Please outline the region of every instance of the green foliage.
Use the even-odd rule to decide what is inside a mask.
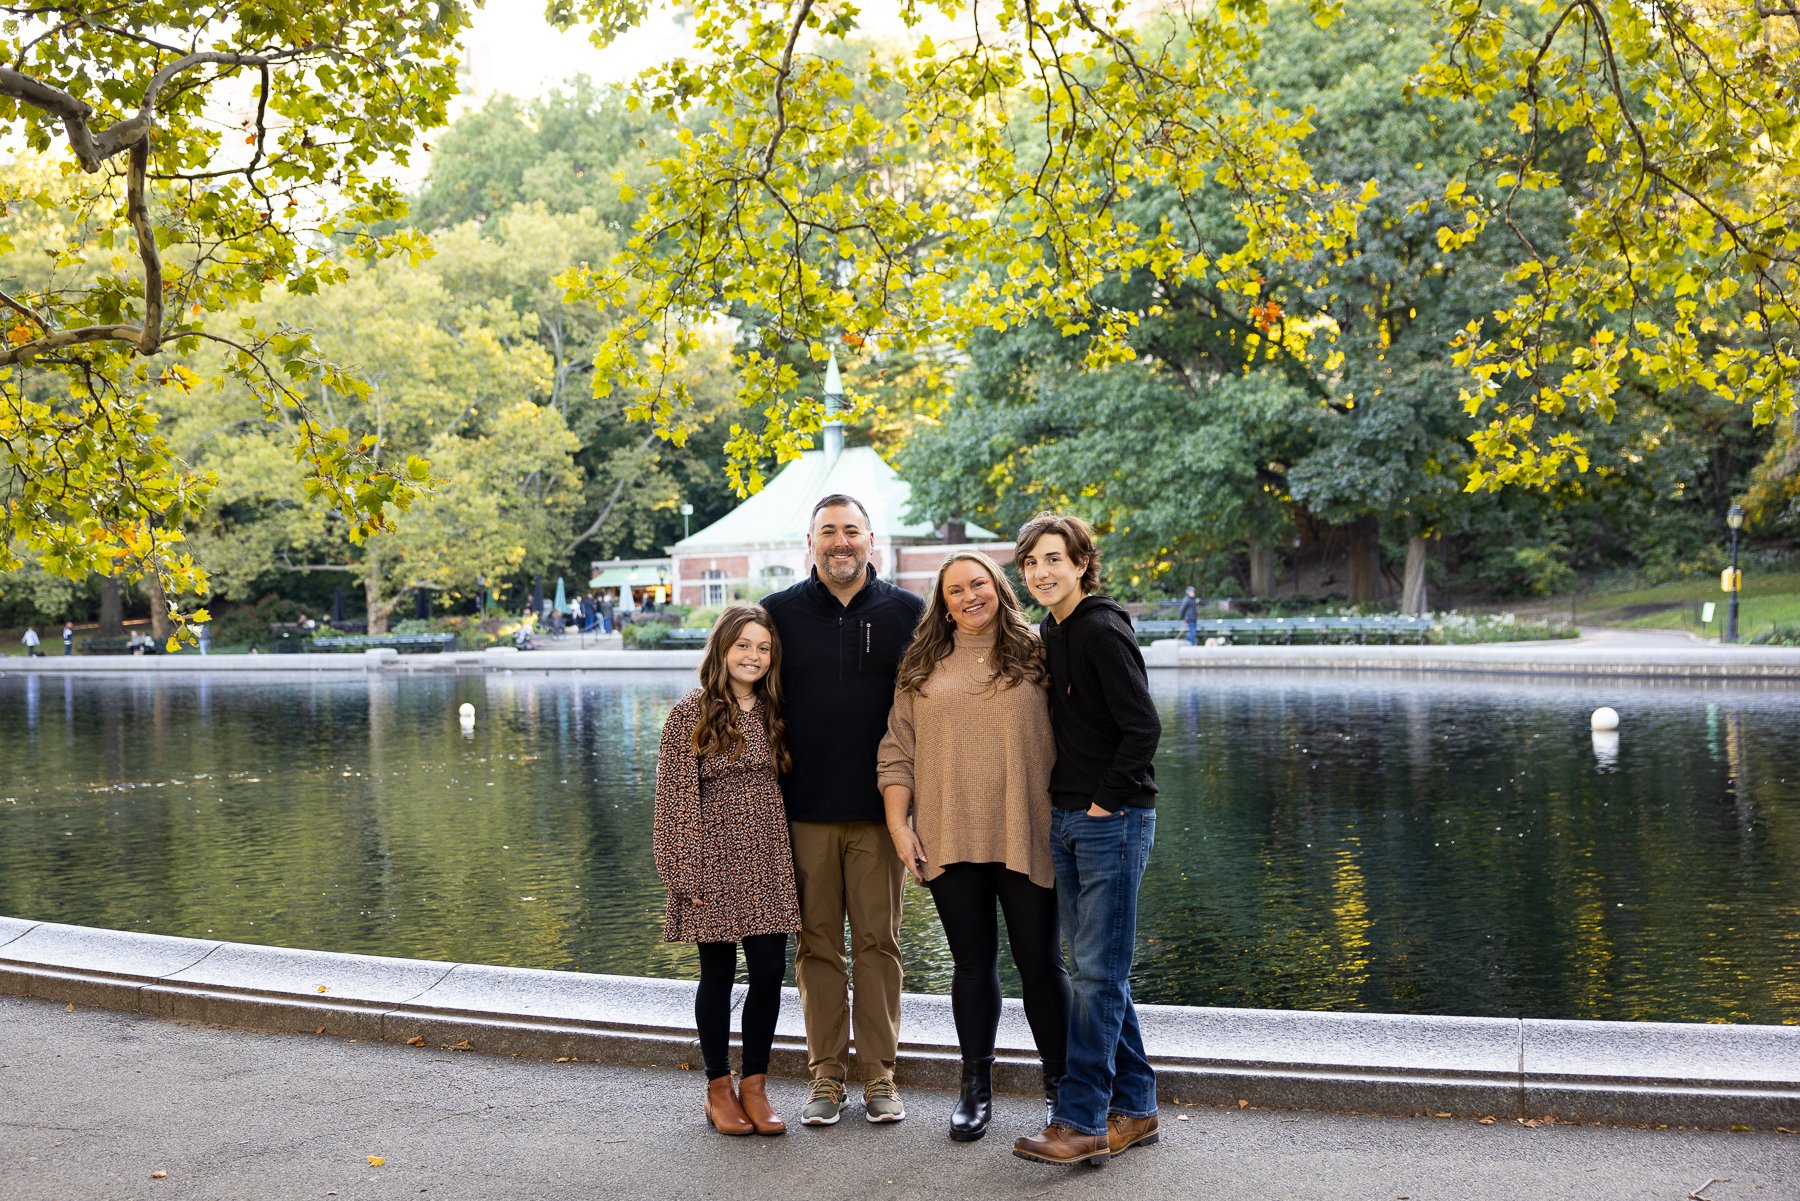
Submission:
[[[165,348],[189,355],[206,342],[227,349],[222,365],[269,419],[282,421],[315,503],[334,509],[353,540],[384,530],[421,488],[418,478],[388,470],[344,428],[317,419],[302,383],[323,376],[342,394],[357,394],[364,385],[334,368],[318,346],[273,324],[226,324],[216,315],[278,286],[308,296],[344,276],[345,260],[332,251],[334,234],[397,215],[401,197],[379,173],[384,161],[406,162],[419,132],[442,124],[456,79],[449,51],[468,20],[464,5],[391,0],[379,5],[327,6],[272,0],[197,8],[171,0],[150,1],[71,19],[8,8],[0,31],[0,131],[25,157],[0,176],[0,457],[8,492],[0,571],[17,568],[22,552],[60,576],[156,574],[170,597],[206,591],[206,572],[180,549],[184,520],[205,504],[212,480],[177,460],[158,426],[163,396],[192,382],[176,368],[154,365]],[[405,230],[383,238],[358,238],[353,249],[364,257],[420,254],[415,235]]]
[[[727,447],[740,491],[761,486],[761,458],[797,455],[820,422],[819,402],[804,393],[789,347],[824,361],[829,339],[898,350],[965,343],[974,333],[1041,318],[1065,334],[1086,334],[1084,361],[1092,367],[1130,359],[1132,314],[1099,304],[1093,292],[1104,280],[1143,269],[1169,284],[1203,282],[1249,298],[1260,290],[1259,263],[1347,243],[1367,195],[1316,181],[1298,149],[1312,122],[1255,89],[1247,75],[1265,16],[1260,4],[1193,11],[1170,28],[1135,28],[1123,9],[1059,3],[984,11],[978,33],[940,47],[927,38],[904,51],[871,50],[845,42],[857,28],[857,10],[770,9],[740,0],[717,0],[696,12],[696,55],[649,68],[636,83],[633,102],[677,128],[681,146],[646,188],[644,215],[615,263],[568,273],[570,293],[641,314],[608,335],[596,358],[595,386],[603,396],[624,385],[642,393],[630,411],[679,442],[691,397],[664,369],[690,353],[695,331],[743,305],[753,320],[735,355],[742,406],[762,415],[761,429],[737,426]],[[1215,251],[1183,236],[1200,203],[1226,196],[1242,247]],[[1126,209],[1141,188],[1165,189],[1170,210],[1147,225]],[[631,14],[610,0],[584,0],[573,8],[623,23]],[[899,15],[915,27],[927,14],[908,4]]]
[[[1786,624],[1772,624],[1766,629],[1756,633],[1743,641],[1753,645],[1782,646],[1796,647],[1800,645],[1800,622]]]
[[[633,613],[632,620],[622,629],[622,636],[625,646],[634,649],[658,649],[668,645],[673,627],[670,623],[644,619],[644,615]]]
[[[1512,291],[1491,314],[1469,322],[1454,359],[1472,378],[1462,395],[1467,411],[1488,421],[1473,440],[1479,461],[1469,489],[1545,484],[1590,466],[1579,414],[1612,420],[1622,391],[1636,378],[1659,391],[1699,390],[1750,409],[1759,424],[1794,411],[1800,352],[1794,341],[1800,286],[1800,125],[1793,108],[1800,48],[1794,14],[1738,0],[1697,6],[1670,0],[1548,0],[1534,9],[1493,8],[1473,0],[1437,0],[1442,50],[1416,79],[1417,91],[1506,113],[1514,134],[1483,147],[1467,175],[1448,184],[1436,209],[1446,214],[1437,236],[1446,253],[1490,240],[1508,243]],[[1537,246],[1512,221],[1519,206],[1548,195],[1569,213],[1570,237],[1563,251]]]
[[[1512,613],[1473,615],[1450,612],[1437,615],[1430,640],[1436,644],[1452,645],[1571,639],[1580,636],[1577,628],[1564,622],[1522,619]]]

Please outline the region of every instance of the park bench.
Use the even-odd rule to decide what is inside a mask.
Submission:
[[[1393,616],[1333,616],[1329,617],[1288,617],[1207,619],[1196,622],[1196,637],[1201,640],[1222,637],[1234,644],[1351,642],[1361,644],[1378,640],[1389,644],[1403,640],[1426,643],[1433,625],[1429,618]],[[1140,642],[1185,637],[1185,624],[1177,620],[1137,621],[1135,628]]]
[[[105,655],[122,655],[130,653],[129,639],[125,638],[111,638],[85,637],[78,642],[77,649],[82,654]]]
[[[406,653],[437,653],[455,649],[457,641],[455,633],[334,635],[312,638],[309,645],[311,650],[327,652],[352,652],[386,648]]]

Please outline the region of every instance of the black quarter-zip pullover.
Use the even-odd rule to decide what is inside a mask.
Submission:
[[[1115,812],[1124,807],[1154,808],[1157,791],[1153,760],[1161,735],[1160,719],[1149,692],[1146,668],[1125,609],[1107,596],[1091,595],[1083,599],[1062,623],[1047,614],[1040,628],[1051,678],[1051,710],[1057,757],[1051,778],[1052,801],[1059,809],[1086,810],[1092,803]]]
[[[887,728],[898,664],[910,643],[924,604],[920,597],[879,579],[870,567],[863,587],[846,606],[811,572],[807,579],[761,600],[774,621],[781,642],[783,714],[794,769],[781,781],[788,818],[798,821],[885,821],[885,813],[876,775],[877,750]]]

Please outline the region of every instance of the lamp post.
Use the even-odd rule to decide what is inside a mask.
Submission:
[[[1730,579],[1731,587],[1729,596],[1727,626],[1724,641],[1734,643],[1738,640],[1739,594],[1741,590],[1740,577],[1738,571],[1738,550],[1739,534],[1745,522],[1745,511],[1741,506],[1733,505],[1728,510],[1726,521],[1731,534],[1731,560]]]
[[[691,503],[683,502],[679,508],[684,520],[684,541],[690,536],[690,518],[694,511],[694,507]]]

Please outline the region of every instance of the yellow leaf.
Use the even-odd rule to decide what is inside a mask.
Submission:
[[[415,1035],[405,1041],[407,1045],[417,1047],[422,1047],[426,1045],[426,1040],[421,1036]]]
[[[328,992],[328,986],[322,984],[317,986],[317,992],[322,994]]]
[[[370,1167],[380,1167],[385,1165],[385,1158],[381,1156],[370,1155],[366,1157]]]

